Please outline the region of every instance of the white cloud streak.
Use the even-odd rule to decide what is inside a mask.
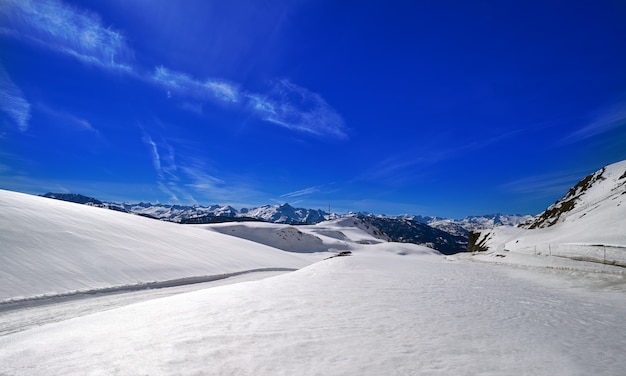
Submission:
[[[223,189],[225,185],[225,181],[221,179],[211,175],[206,172],[206,169],[201,162],[196,162],[196,163],[185,165],[180,168],[191,180],[191,182],[185,185],[198,191],[217,191]]]
[[[283,198],[294,198],[298,197],[307,196],[320,191],[320,187],[318,186],[313,186],[315,187],[311,187],[292,192],[284,194],[279,197]]]
[[[51,117],[54,121],[70,127],[76,130],[87,131],[93,132],[99,134],[98,130],[87,120],[83,118],[69,113],[64,111],[60,111],[39,103],[35,105],[35,109]]]
[[[158,84],[166,89],[169,98],[174,94],[186,96],[203,101],[211,101],[225,105],[238,104],[242,110],[248,111],[262,120],[294,131],[338,139],[347,139],[344,121],[340,115],[319,95],[296,85],[287,80],[276,80],[267,93],[252,93],[241,90],[239,86],[227,80],[216,78],[210,78],[199,80],[183,72],[179,72],[160,66],[147,76],[137,72],[137,68],[131,65],[133,51],[128,47],[126,39],[122,33],[104,25],[97,14],[76,8],[57,0],[2,0],[0,11],[0,33],[25,41],[33,43],[73,57],[85,63],[109,70],[120,71],[138,77],[143,76],[147,81]],[[13,101],[11,116],[17,120],[21,128],[25,129],[29,112],[27,102],[19,101],[20,95],[10,95],[6,98]]]
[[[4,68],[0,64],[0,110],[8,115],[17,126],[20,131],[25,132],[28,128],[31,115],[31,104],[25,99],[23,94],[19,87],[15,85]]]
[[[56,0],[3,0],[0,9],[0,18],[2,25],[0,33],[48,47],[60,53],[72,56],[85,63],[98,66],[102,68],[131,72],[132,68],[127,62],[132,55],[132,51],[127,46],[125,37],[120,33],[103,25],[98,15],[80,10]]]
[[[149,148],[150,150],[153,166],[159,177],[163,178],[163,171],[161,165],[161,160],[156,143],[152,139],[148,134],[144,134],[143,140]]]
[[[329,136],[340,139],[346,139],[345,124],[342,118],[320,95],[313,93],[286,80],[278,80],[267,95],[247,94],[250,107],[261,119],[289,129],[314,134],[320,136]]]
[[[252,93],[241,90],[237,85],[223,80],[208,78],[203,81],[196,79],[185,73],[179,72],[161,66],[156,68],[150,79],[168,91],[193,98],[197,100],[211,100],[221,104],[240,104],[254,115],[262,120],[275,124],[288,129],[320,136],[329,136],[334,138],[343,139],[347,138],[344,121],[341,117],[320,95],[313,93],[286,80],[280,80],[275,82],[267,94]]]
[[[539,193],[547,195],[556,194],[565,192],[584,177],[588,174],[583,171],[571,171],[567,172],[561,172],[529,176],[506,183],[500,186],[503,189],[510,192],[522,194],[528,194]]]
[[[573,143],[587,139],[613,130],[626,125],[626,103],[620,103],[619,105],[607,111],[603,114],[587,125],[580,128],[566,136],[562,141],[567,144]]]
[[[180,94],[203,100],[216,100],[223,103],[236,103],[240,101],[240,92],[236,85],[227,82],[223,80],[211,79],[207,79],[204,81],[199,81],[184,73],[174,71],[159,65],[150,78],[156,83],[164,87],[169,91]]]
[[[447,146],[434,145],[422,145],[418,152],[411,150],[400,152],[380,161],[372,168],[367,171],[357,178],[357,180],[380,181],[384,181],[394,184],[401,184],[407,180],[414,180],[426,173],[429,168],[441,162],[462,157],[473,151],[479,150],[493,144],[501,142],[519,133],[519,131],[512,131],[488,138],[480,139],[461,145],[451,147]]]

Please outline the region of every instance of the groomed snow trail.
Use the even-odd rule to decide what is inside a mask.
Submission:
[[[97,292],[67,296],[62,296],[16,303],[0,303],[0,336],[22,331],[30,328],[83,316],[94,313],[113,309],[140,302],[167,297],[178,294],[242,282],[258,280],[286,273],[288,271],[254,271],[247,273],[241,273],[206,282],[180,285],[179,286],[133,291],[106,293]]]
[[[143,374],[158,375],[452,375],[622,375],[626,365],[626,334],[623,327],[626,314],[626,302],[621,291],[586,288],[555,288],[554,275],[548,284],[541,284],[541,274],[533,270],[532,279],[509,275],[509,267],[460,261],[452,262],[435,255],[398,255],[382,252],[379,246],[375,251],[356,252],[354,256],[330,259],[294,272],[263,280],[213,288],[140,303],[0,337],[0,375],[82,375],[86,374],[129,375]]]

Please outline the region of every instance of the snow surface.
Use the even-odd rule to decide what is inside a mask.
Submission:
[[[388,237],[382,234],[378,229],[355,217],[346,217],[323,222],[313,225],[300,225],[296,226],[273,223],[241,222],[201,225],[206,229],[260,243],[286,251],[304,253],[311,252],[344,251],[361,248],[361,244],[375,244],[389,241]]]
[[[0,301],[15,300],[91,291],[113,287],[137,288],[148,283],[168,281],[184,283],[195,277],[206,280],[245,271],[282,268],[297,269],[329,256],[326,254],[297,254],[208,231],[196,226],[181,225],[88,206],[0,190]]]
[[[517,253],[566,257],[592,261],[615,263],[626,267],[626,160],[608,166],[597,172],[601,177],[585,191],[577,193],[577,201],[573,209],[562,214],[554,225],[549,227],[530,229],[501,226],[489,231],[482,232],[479,241],[486,239],[485,245],[492,251],[501,252],[505,250]]]
[[[372,228],[348,218],[302,227],[256,223],[185,226],[64,202],[0,191],[0,288],[6,299],[0,303],[0,375],[464,375],[622,375],[626,366],[626,331],[626,277],[625,268],[553,257],[510,252],[444,256],[424,246],[385,242]],[[107,287],[201,276],[222,275],[253,270],[280,270],[280,275],[255,281],[264,272],[239,274],[246,282],[216,286],[228,281],[126,293],[58,296],[59,292],[85,289],[95,293]],[[307,251],[298,241],[334,250],[351,249],[352,256],[321,260],[335,253]],[[50,299],[15,299],[50,294]],[[241,239],[256,237],[267,244]],[[241,238],[218,233],[234,233]],[[288,251],[269,246],[284,246]]]
[[[626,312],[624,282],[617,291],[602,289],[592,284],[576,290],[536,283],[540,272],[522,278],[506,269],[492,265],[450,261],[426,248],[408,244],[383,243],[365,246],[353,256],[329,259],[294,272],[263,280],[207,289],[149,301],[39,327],[0,337],[0,373],[14,375],[83,375],[88,374],[149,375],[419,375],[621,375],[626,366],[626,335],[622,329]],[[398,256],[397,247],[412,251]]]

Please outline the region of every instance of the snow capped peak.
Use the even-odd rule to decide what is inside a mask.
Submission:
[[[268,222],[283,223],[315,223],[323,221],[325,218],[326,213],[321,210],[299,208],[295,208],[286,202],[282,204],[274,205],[265,205],[258,208],[246,209],[242,209],[240,212],[248,216],[263,220]]]

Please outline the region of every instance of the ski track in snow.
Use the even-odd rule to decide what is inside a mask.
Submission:
[[[148,287],[134,290],[130,289],[119,289],[115,291],[103,292],[98,290],[90,292],[48,297],[23,301],[3,303],[0,304],[0,337],[6,335],[29,329],[30,328],[83,316],[97,312],[109,310],[144,301],[162,298],[187,292],[248,281],[253,281],[278,275],[294,270],[269,270],[243,272],[211,279],[203,282],[183,283],[176,285],[169,283],[160,287]]]

